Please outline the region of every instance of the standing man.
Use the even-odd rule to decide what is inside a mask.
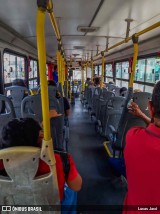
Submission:
[[[58,76],[57,65],[54,66],[53,77],[53,79],[57,84],[58,80]]]

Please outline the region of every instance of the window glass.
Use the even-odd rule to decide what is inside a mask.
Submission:
[[[160,58],[158,58],[156,59],[155,70],[155,81],[156,83],[159,79],[160,81]]]
[[[120,63],[116,63],[116,78],[121,78],[122,64]]]
[[[146,77],[145,82],[154,83],[155,83],[155,81],[159,80],[160,76],[159,75],[160,71],[160,67],[159,60],[155,58],[149,58],[147,59],[146,68]]]
[[[135,77],[135,81],[140,81],[144,82],[145,67],[145,59],[142,59],[138,60],[138,63],[136,65]]]
[[[29,87],[32,88],[36,87],[38,84],[38,79],[37,81],[38,73],[38,62],[36,60],[32,60],[31,58],[30,63],[30,67],[29,76]],[[32,80],[30,80],[30,79],[34,79]]]
[[[107,76],[110,77],[108,76],[113,77],[113,75],[112,64],[106,64],[105,71],[106,69],[106,76]]]
[[[121,84],[121,80],[116,80],[116,86],[118,87],[122,87]]]
[[[112,82],[113,82],[113,78],[108,78],[107,76],[106,81],[107,83]]]
[[[95,75],[98,75],[98,66],[95,66]]]
[[[102,74],[102,65],[99,65],[99,76],[103,75]]]
[[[147,92],[152,93],[153,89],[153,88],[154,87],[145,85],[145,92]]]
[[[5,83],[10,83],[15,79],[19,78],[21,79],[25,79],[25,58],[23,57],[16,56],[12,54],[6,53],[5,52],[3,57],[4,63],[4,83],[7,84]]]
[[[73,73],[73,79],[76,80],[81,80],[82,76],[82,71],[78,70],[74,70]]]
[[[128,70],[129,72],[129,62],[127,61],[123,62],[122,63],[122,79],[129,79],[129,75]]]
[[[143,93],[144,89],[144,85],[142,84],[134,83],[133,85],[133,89],[136,90],[137,90],[137,89],[142,91]]]
[[[128,88],[128,83],[129,85],[128,81],[122,81],[121,84],[122,87],[124,87]]]

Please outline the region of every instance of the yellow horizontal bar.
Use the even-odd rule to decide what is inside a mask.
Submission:
[[[158,27],[160,27],[160,22],[158,22],[152,25],[147,28],[146,28],[143,30],[135,34],[136,37],[138,37],[154,29]]]
[[[138,37],[156,28],[160,27],[160,22],[158,22],[152,25],[137,33],[135,33],[135,36]],[[102,51],[105,52],[115,48],[123,44],[124,44],[129,41],[132,40],[132,37],[130,37],[126,39],[118,43],[117,43],[109,48],[107,49],[109,50],[107,50]],[[98,56],[102,53],[98,53],[100,54],[93,56],[96,57]]]
[[[105,141],[103,144],[106,150],[109,157],[113,157],[107,145],[108,143],[109,145],[109,141]]]

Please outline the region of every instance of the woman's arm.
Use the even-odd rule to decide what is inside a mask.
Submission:
[[[151,119],[142,112],[137,104],[133,102],[131,102],[131,104],[128,108],[130,113],[133,115],[134,115],[142,119],[143,121],[144,119],[144,121],[148,126],[151,122]]]

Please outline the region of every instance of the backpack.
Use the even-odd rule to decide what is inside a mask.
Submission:
[[[65,176],[65,181],[69,180],[68,179],[70,168],[70,163],[69,159],[68,154],[67,152],[61,149],[54,149],[54,153],[57,154],[59,154],[61,158],[63,165],[63,169]]]

